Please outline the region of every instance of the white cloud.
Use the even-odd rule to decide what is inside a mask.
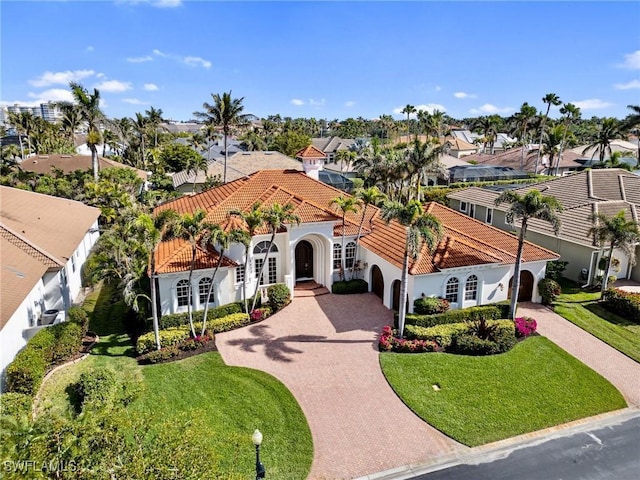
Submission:
[[[140,63],[152,61],[153,59],[154,58],[149,55],[145,56],[139,57],[129,57],[127,58],[127,62],[134,63]]]
[[[480,107],[471,109],[469,113],[476,114],[496,114],[509,113],[515,110],[511,107],[498,107],[491,104],[485,104]]]
[[[356,102],[354,101],[347,101],[346,103],[345,101],[345,106],[350,108],[351,107],[355,106],[356,104]]]
[[[435,87],[435,91],[438,92],[442,90],[442,87],[438,85],[436,86]]]
[[[614,85],[614,88],[621,90],[637,89],[640,88],[640,80],[632,80],[632,81],[625,83],[619,83]]]
[[[78,81],[96,74],[94,70],[82,70],[68,71],[70,70],[62,72],[53,72],[47,71],[37,78],[29,81],[30,84],[36,87],[45,87],[53,85],[66,85],[73,81]]]
[[[321,106],[325,105],[326,101],[324,98],[319,100],[316,100],[311,98],[310,100],[309,98],[309,105],[316,106]]]
[[[470,98],[476,98],[477,96],[477,95],[464,92],[456,92],[452,95],[457,98],[459,99]]]
[[[34,100],[28,103],[35,105],[39,105],[40,103],[55,102],[65,101],[68,102],[72,102],[74,101],[72,93],[69,89],[54,88],[38,93],[29,92],[28,96]]]
[[[97,73],[96,76],[98,78],[104,78],[107,76],[104,73],[100,72],[101,73]]]
[[[601,99],[588,99],[581,101],[576,101],[572,102],[574,105],[582,110],[601,109],[610,107],[614,105],[613,103],[600,100]]]
[[[183,58],[183,62],[188,65],[191,66],[201,66],[205,68],[210,68],[212,64],[211,62],[200,57],[194,56],[187,56]]]
[[[152,53],[158,56],[164,57],[168,55],[157,49],[153,49]]]
[[[291,100],[291,102],[293,105],[300,106],[304,105],[306,103],[302,100],[298,99],[296,99],[295,98]]]
[[[152,83],[145,83],[143,88],[147,91],[155,91],[159,90],[159,88],[156,84]]]
[[[101,91],[114,93],[123,92],[131,89],[132,87],[131,82],[124,82],[116,80],[105,80],[94,87]]]
[[[87,52],[93,52],[95,50],[93,46],[89,45],[91,46],[87,46],[85,50]]]
[[[135,98],[125,98],[121,100],[123,101],[122,102],[134,105],[146,105],[149,103]]]
[[[624,54],[624,62],[618,66],[624,68],[636,70],[640,70],[640,50],[636,50],[636,51],[629,54]]]
[[[182,6],[182,0],[116,0],[116,5],[136,6],[139,5],[147,5],[158,8],[173,8],[177,7]]]

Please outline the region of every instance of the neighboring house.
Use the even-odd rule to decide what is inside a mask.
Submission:
[[[481,165],[504,167],[509,167],[513,169],[520,170],[530,173],[534,173],[537,156],[537,148],[531,147],[524,151],[524,160],[522,154],[522,147],[517,147],[503,152],[494,154],[484,153],[478,153],[464,157],[466,161]],[[565,150],[562,154],[559,164],[557,158],[553,158],[554,166],[553,172],[549,172],[549,157],[546,155],[542,155],[538,163],[538,168],[537,173],[542,174],[555,174],[557,168],[559,176],[565,175],[572,172],[583,170],[585,165],[579,160],[585,157],[569,150]]]
[[[91,155],[75,155],[51,154],[49,155],[38,155],[27,158],[19,164],[23,170],[40,174],[51,174],[54,168],[62,170],[66,174],[79,170],[92,170],[92,159]],[[101,170],[107,168],[123,168],[135,171],[138,177],[146,182],[148,176],[147,172],[112,160],[104,157],[98,156],[99,168]]]
[[[637,143],[630,141],[620,139],[611,141],[611,152],[620,152],[627,157],[636,157],[638,154],[638,148]],[[587,144],[570,149],[570,151],[579,155],[583,158],[599,158],[599,149],[596,147],[588,148],[588,144]],[[605,159],[609,158],[608,149],[605,153]]]
[[[452,166],[448,170],[448,179],[450,183],[465,182],[475,182],[490,181],[507,180],[524,179],[529,178],[529,175],[523,171],[504,166],[478,165],[467,164],[467,165]]]
[[[338,150],[350,150],[355,145],[356,141],[355,139],[342,139],[336,136],[324,138],[312,138],[312,145],[319,150],[326,154],[327,164],[336,163]]]
[[[66,311],[82,290],[81,271],[88,254],[99,237],[98,226],[99,209],[71,200],[0,186],[0,278],[2,293],[0,300],[0,371],[4,376],[4,370],[27,341],[44,324],[60,320],[58,313]]]
[[[602,274],[597,267],[604,252],[588,234],[592,224],[589,219],[590,214],[601,213],[612,216],[624,209],[628,218],[638,222],[640,218],[640,176],[618,169],[597,169],[573,174],[541,183],[518,188],[513,191],[523,194],[533,189],[540,190],[543,194],[556,197],[563,204],[564,212],[560,214],[561,224],[559,235],[555,236],[550,225],[538,220],[530,221],[527,233],[527,240],[559,253],[561,260],[569,262],[564,276],[588,285],[596,281],[595,277]],[[473,187],[448,194],[452,208],[479,220],[508,231],[515,231],[518,226],[506,223],[505,215],[509,204],[503,204],[497,207],[493,204],[500,192]],[[619,271],[613,273],[619,278],[629,278],[640,282],[640,265],[632,266],[622,252],[615,252],[614,257],[620,260]],[[640,247],[636,251],[640,260]]]
[[[479,149],[477,145],[467,142],[461,138],[450,135],[451,136],[442,137],[439,144],[442,145],[444,153],[451,156],[459,159],[463,157],[477,153]]]
[[[460,139],[468,144],[478,145],[480,147],[478,151],[482,150],[484,144],[482,141],[482,135],[478,133],[474,133],[467,129],[457,128],[453,128],[449,131],[452,137]],[[497,133],[493,148],[494,153],[504,152],[510,148],[517,140],[504,133]],[[487,143],[487,150],[489,149],[489,145]]]
[[[334,170],[327,170],[327,158],[326,154],[314,146],[310,145],[295,153],[296,158],[301,164],[305,172],[317,180],[346,192],[351,192],[353,189],[353,183],[351,179]]]
[[[363,237],[358,248],[355,242],[363,211],[346,214],[345,240],[342,244],[342,214],[330,201],[346,194],[313,178],[319,171],[309,156],[304,163],[305,173],[291,170],[263,170],[193,196],[186,196],[161,205],[155,210],[174,209],[181,214],[205,207],[208,221],[217,223],[226,229],[243,226],[238,218],[228,215],[233,210],[247,212],[257,201],[266,208],[275,203],[293,205],[293,212],[300,217],[300,225],[285,225],[275,236],[275,248],[268,252],[269,232],[263,227],[253,238],[249,248],[248,271],[244,271],[244,246],[234,244],[223,259],[214,285],[213,306],[241,300],[243,279],[247,279],[247,293],[251,297],[258,281],[262,287],[276,283],[285,283],[295,296],[295,284],[311,280],[328,287],[339,279],[342,259],[346,265],[346,278],[350,280],[352,266],[356,277],[366,279],[370,289],[390,308],[398,308],[406,231],[398,222],[384,223],[378,208],[369,206],[362,224]],[[445,297],[456,308],[502,301],[508,299],[518,244],[516,237],[439,204],[431,203],[425,208],[442,221],[445,234],[433,255],[424,248],[417,260],[410,262],[408,292],[410,311],[415,299],[423,295]],[[161,312],[167,314],[186,311],[190,302],[196,310],[204,309],[207,290],[219,257],[218,251],[198,249],[192,283],[192,297],[188,295],[191,248],[187,241],[173,239],[162,243],[156,254]],[[527,242],[524,249],[521,300],[539,300],[537,282],[544,277],[547,261],[557,259],[557,254]],[[264,268],[262,278],[256,278],[262,264]]]

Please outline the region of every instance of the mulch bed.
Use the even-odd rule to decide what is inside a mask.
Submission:
[[[191,350],[180,350],[178,355],[152,363],[147,361],[144,354],[135,358],[139,364],[144,365],[155,364],[168,363],[189,358],[193,356],[198,355],[209,352],[218,352],[217,347],[214,339],[213,341],[208,342],[203,346],[197,349]]]

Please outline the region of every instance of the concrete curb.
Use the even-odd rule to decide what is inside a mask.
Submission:
[[[640,416],[640,407],[629,407],[624,409],[605,413],[522,435],[472,448],[466,453],[460,453],[443,456],[418,464],[411,464],[357,478],[353,480],[406,480],[419,475],[423,475],[455,466],[461,464],[477,464],[500,459],[509,455],[512,451],[547,442],[554,439],[579,433],[590,430],[596,427],[605,427],[621,423],[632,418]]]

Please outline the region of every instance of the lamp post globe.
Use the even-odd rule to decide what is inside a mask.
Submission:
[[[263,435],[257,428],[252,435],[252,441],[256,448],[256,480],[260,480],[265,478],[266,472],[264,465],[260,461],[260,446],[263,439]]]

